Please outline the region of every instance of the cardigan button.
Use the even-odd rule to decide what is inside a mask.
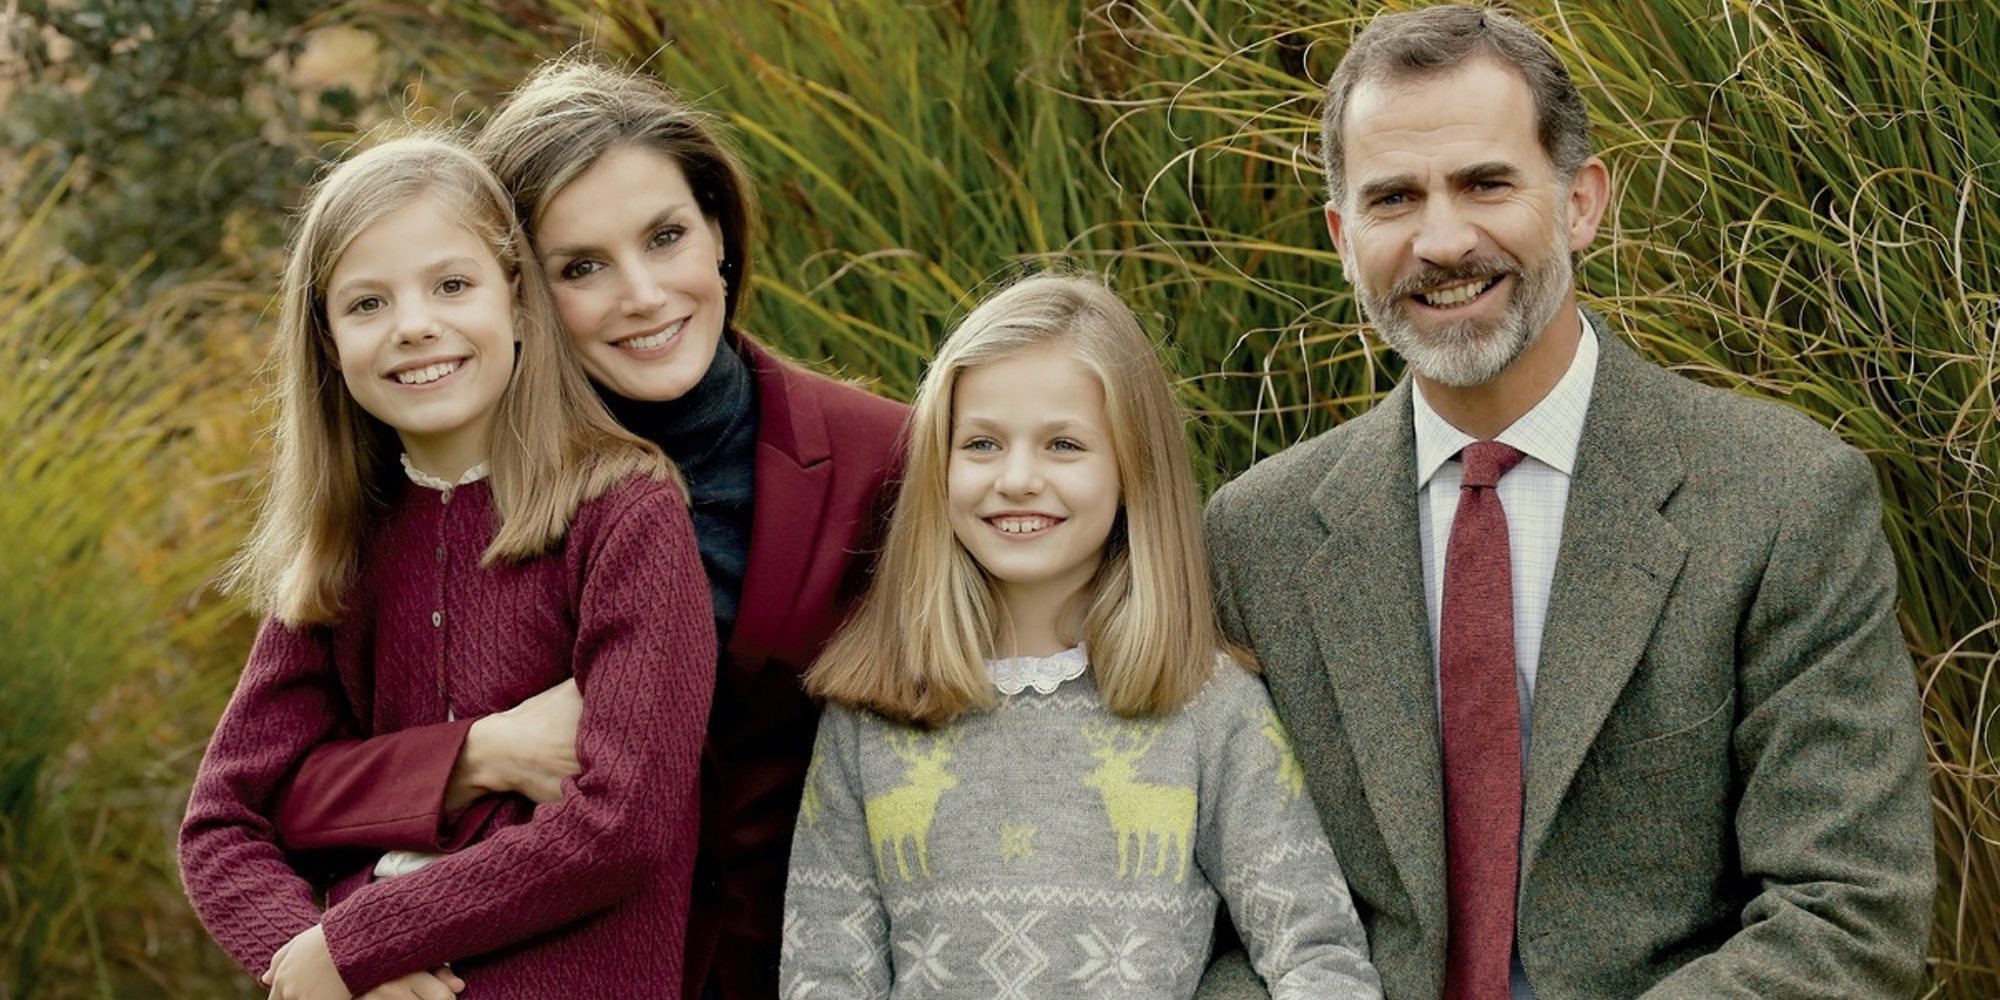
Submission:
[[[442,619],[442,612],[434,611],[431,617],[431,621],[434,627],[441,627]]]
[[[435,557],[438,563],[443,563],[446,558],[446,548],[443,546],[438,546],[435,550]]]
[[[451,488],[447,488],[441,491],[441,503],[447,505],[451,502],[453,492]]]

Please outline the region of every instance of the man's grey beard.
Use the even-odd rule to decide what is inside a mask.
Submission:
[[[1444,386],[1463,387],[1484,384],[1498,376],[1537,339],[1562,303],[1572,281],[1572,266],[1566,246],[1561,242],[1567,220],[1558,220],[1545,264],[1525,270],[1517,259],[1502,254],[1471,258],[1450,268],[1429,267],[1378,296],[1365,282],[1357,282],[1352,268],[1344,267],[1362,311],[1380,337],[1423,377]],[[1485,329],[1471,319],[1423,334],[1409,321],[1407,297],[1417,291],[1502,274],[1512,275],[1517,283],[1497,330]]]

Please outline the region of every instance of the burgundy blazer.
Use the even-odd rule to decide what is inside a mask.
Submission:
[[[717,682],[703,756],[701,842],[687,930],[683,994],[689,1000],[713,995],[732,1000],[775,998],[789,848],[819,709],[804,693],[799,678],[837,628],[872,564],[872,549],[893,499],[907,407],[783,361],[748,337],[734,337],[756,380],[759,414],[749,559],[736,622]],[[295,850],[353,847],[439,851],[462,847],[497,803],[482,801],[455,818],[443,816],[443,796],[471,718],[361,740],[326,743],[312,752],[280,800],[277,830],[284,845]]]

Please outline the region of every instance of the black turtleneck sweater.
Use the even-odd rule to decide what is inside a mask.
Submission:
[[[616,419],[627,429],[659,445],[677,467],[687,486],[698,547],[708,580],[721,654],[726,658],[747,565],[752,521],[757,414],[754,377],[740,355],[725,341],[718,344],[713,361],[701,380],[680,398],[666,401],[632,401],[600,388],[600,394]]]

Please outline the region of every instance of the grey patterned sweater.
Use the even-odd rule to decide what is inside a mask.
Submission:
[[[1262,682],[1223,659],[1203,691],[1179,713],[1159,719],[1121,720],[1106,710],[1088,673],[1041,694],[1031,689],[930,733],[833,705],[823,715],[795,835],[786,899],[781,986],[786,1000],[875,1000],[879,998],[1193,998],[1208,955],[1218,900],[1224,899],[1274,1000],[1381,997],[1380,986],[1347,888]]]

